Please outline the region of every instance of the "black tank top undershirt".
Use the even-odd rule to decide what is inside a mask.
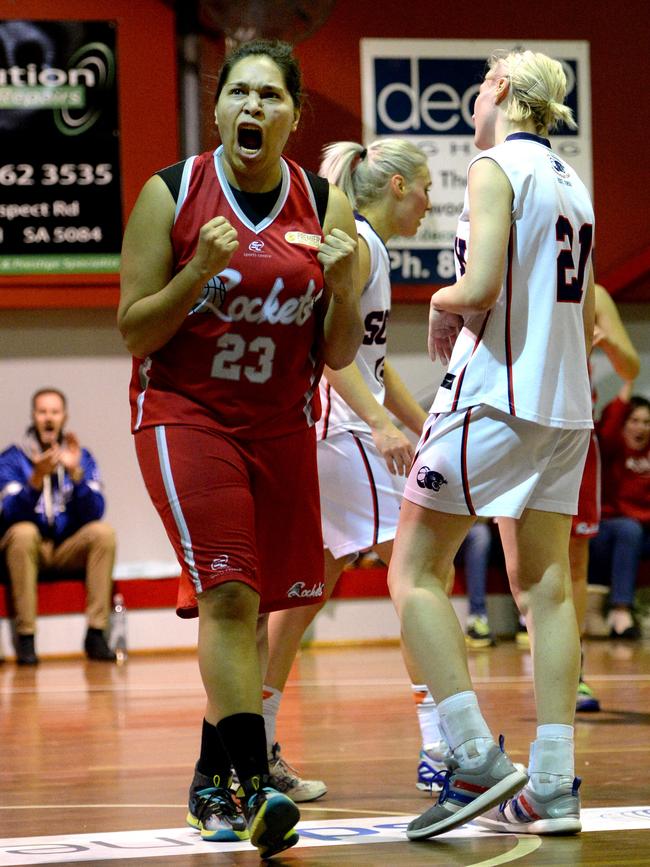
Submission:
[[[281,187],[281,183],[271,191],[260,193],[245,192],[230,186],[233,194],[239,206],[249,220],[254,224],[261,222],[272,210],[277,200]],[[329,197],[329,184],[327,180],[305,169],[306,175],[312,189],[316,203],[319,222],[323,225]],[[169,189],[176,202],[178,198],[185,159],[157,172]]]

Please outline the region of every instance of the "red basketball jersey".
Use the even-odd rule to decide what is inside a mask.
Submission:
[[[280,193],[271,213],[255,226],[242,211],[226,179],[221,162],[221,148],[186,160],[171,237],[176,271],[181,270],[195,254],[200,227],[219,214],[225,217],[237,231],[239,246],[226,269],[208,281],[178,332],[167,344],[146,359],[134,359],[130,392],[133,431],[159,424],[205,424],[236,436],[255,438],[278,436],[312,425],[320,415],[318,384],[322,369],[320,344],[324,311],[323,271],[316,257],[322,234],[312,189],[301,167],[283,158]]]

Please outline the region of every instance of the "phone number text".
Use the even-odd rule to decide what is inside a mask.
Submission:
[[[114,177],[112,163],[103,163],[97,164],[81,163],[77,164],[69,163],[64,164],[44,163],[40,165],[33,165],[26,163],[0,165],[0,186],[32,186],[36,185],[45,186],[100,186],[110,184]]]

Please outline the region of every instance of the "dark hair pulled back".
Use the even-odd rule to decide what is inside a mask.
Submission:
[[[251,56],[267,56],[273,61],[283,74],[284,82],[296,108],[301,108],[304,96],[302,88],[302,76],[298,60],[294,55],[292,46],[288,43],[278,40],[256,39],[242,44],[226,57],[219,71],[215,95],[216,102],[234,66],[240,61]]]

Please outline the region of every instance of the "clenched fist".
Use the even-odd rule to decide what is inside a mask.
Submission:
[[[325,282],[328,289],[333,292],[350,291],[353,285],[352,272],[354,265],[357,242],[341,229],[333,228],[331,232],[325,236],[317,255],[319,261],[323,267]]]
[[[217,216],[201,227],[197,247],[192,264],[200,273],[202,277],[209,278],[220,272],[227,267],[234,253],[239,247],[236,229],[222,216]]]

